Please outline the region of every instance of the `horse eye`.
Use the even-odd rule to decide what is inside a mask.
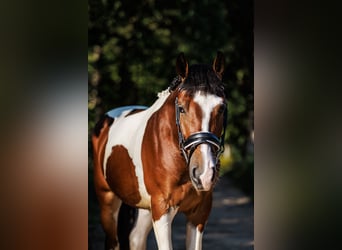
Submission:
[[[221,105],[218,111],[219,114],[221,114],[225,111],[226,107],[226,105]]]
[[[179,112],[181,113],[185,113],[185,111],[183,107],[181,106],[179,106]]]

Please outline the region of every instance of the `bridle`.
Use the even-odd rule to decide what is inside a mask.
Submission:
[[[225,108],[224,115],[223,127],[223,131],[221,137],[219,138],[214,134],[210,132],[202,131],[191,134],[186,140],[184,137],[181,129],[180,120],[180,107],[178,103],[178,99],[176,96],[175,102],[176,124],[178,132],[179,146],[180,150],[184,157],[186,161],[187,165],[189,165],[190,159],[193,153],[198,146],[202,144],[208,144],[215,149],[216,159],[216,164],[218,163],[220,155],[224,152],[224,143],[225,133],[227,121],[227,108]]]

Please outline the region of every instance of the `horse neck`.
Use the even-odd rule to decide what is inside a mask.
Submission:
[[[174,160],[179,161],[179,164],[184,165],[185,163],[184,159],[181,155],[179,147],[178,135],[176,123],[175,105],[175,101],[177,94],[175,93],[171,93],[162,106],[155,113],[151,118],[153,120],[151,129],[154,131],[158,131],[153,138],[155,145],[158,145],[158,148],[156,150],[159,154],[168,152],[172,156]]]
[[[157,116],[158,122],[156,123],[158,131],[159,131],[168,135],[167,137],[178,149],[178,136],[176,124],[175,103],[176,95],[172,92],[170,95],[162,106],[157,112]],[[162,139],[166,139],[167,138],[162,138]]]

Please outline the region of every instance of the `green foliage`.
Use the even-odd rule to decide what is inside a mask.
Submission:
[[[253,168],[253,164],[245,163],[254,156],[251,151],[247,149],[250,142],[249,136],[252,128],[253,98],[253,2],[249,0],[240,0],[228,1],[208,0],[192,1],[188,0],[168,1],[157,1],[153,0],[135,1],[89,0],[88,48],[89,100],[88,104],[89,120],[89,132],[93,129],[96,120],[106,111],[119,106],[132,104],[151,105],[156,98],[156,94],[167,87],[175,75],[175,59],[180,52],[184,52],[190,63],[212,63],[217,50],[221,50],[226,55],[226,71],[223,79],[226,84],[226,94],[228,101],[229,114],[226,141],[231,147],[231,160],[225,161],[232,165],[228,168],[232,171],[239,165],[239,169]]]

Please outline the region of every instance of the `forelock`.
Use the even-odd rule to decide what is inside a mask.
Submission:
[[[212,94],[220,96],[224,96],[224,86],[222,82],[218,77],[214,71],[211,66],[207,65],[197,64],[198,65],[193,65],[189,67],[189,72],[184,82],[180,86],[180,90],[185,90],[189,95],[193,95],[195,92],[200,91],[205,93]]]

